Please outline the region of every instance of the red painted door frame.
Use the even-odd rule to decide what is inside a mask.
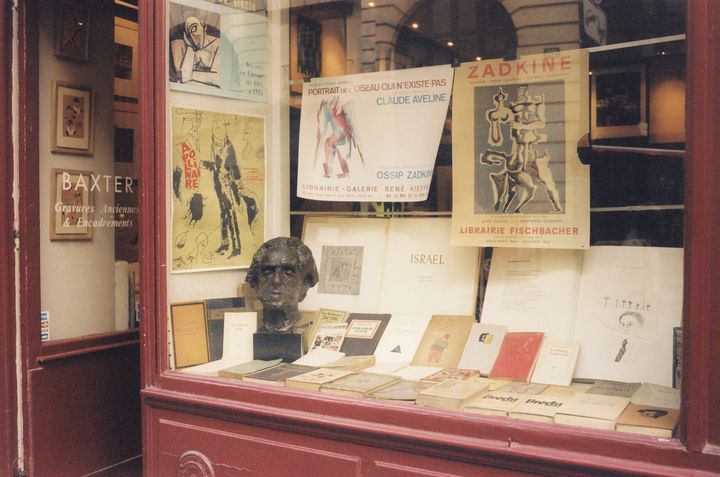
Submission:
[[[0,187],[0,269],[4,271],[0,281],[0,359],[0,475],[11,475],[16,467],[18,458],[17,429],[17,414],[16,341],[15,291],[14,228],[13,223],[14,209],[12,180],[13,176],[12,115],[12,69],[6,65],[12,65],[12,3],[8,0],[0,0],[0,30],[4,33],[0,45],[0,64],[5,65],[0,71],[0,115],[2,115],[0,134],[0,177],[3,177],[4,187]]]
[[[141,42],[145,47],[141,52],[141,156],[152,160],[143,161],[141,179],[146,188],[141,197],[142,220],[141,239],[143,257],[143,335],[144,438],[145,470],[154,470],[159,438],[152,417],[162,405],[190,421],[198,415],[221,415],[226,423],[235,420],[263,427],[269,421],[288,431],[325,437],[328,442],[361,433],[370,445],[388,448],[394,441],[419,454],[433,448],[436,455],[474,462],[481,450],[486,462],[500,466],[504,462],[525,460],[526,468],[541,473],[552,468],[553,462],[565,470],[574,468],[592,473],[612,465],[619,472],[669,475],[667,470],[708,475],[720,469],[720,389],[714,384],[720,382],[720,328],[717,324],[717,312],[720,308],[720,212],[717,196],[720,179],[720,109],[715,104],[716,82],[720,75],[720,3],[716,0],[688,0],[688,30],[687,95],[685,263],[683,413],[679,439],[671,444],[599,433],[592,441],[579,432],[541,429],[515,422],[509,432],[507,423],[454,420],[429,412],[420,423],[411,422],[413,415],[400,412],[387,413],[379,406],[351,405],[319,398],[277,393],[243,386],[221,388],[210,381],[194,382],[163,373],[168,364],[164,347],[167,292],[164,262],[166,240],[164,226],[166,175],[162,164],[166,157],[165,144],[166,37],[163,30],[164,2],[141,0],[143,11],[140,24]],[[501,448],[499,436],[507,436],[526,447],[528,454]],[[390,439],[382,440],[383,418],[391,417],[394,425]],[[497,446],[481,447],[471,441],[474,436],[483,436]],[[325,416],[332,424],[309,422],[316,416]],[[547,433],[553,436],[552,452],[546,447]],[[418,436],[407,435],[406,428],[417,431]],[[531,455],[534,449],[543,453]]]

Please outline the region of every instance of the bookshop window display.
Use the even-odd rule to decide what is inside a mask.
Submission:
[[[544,422],[672,438],[680,415],[683,278],[683,203],[685,2],[649,2],[587,1],[554,7],[535,1],[509,12],[501,1],[418,1],[400,9],[385,2],[332,2],[274,10],[271,2],[178,0],[166,3],[168,62],[167,93],[167,367],[190,380],[297,388],[329,397],[337,395],[423,407]],[[306,279],[296,310],[283,309],[283,326],[278,329],[270,292],[259,286],[251,264],[265,262],[266,278],[280,285]],[[283,242],[282,266],[254,255],[270,238],[295,235],[315,259],[308,273],[294,241]]]

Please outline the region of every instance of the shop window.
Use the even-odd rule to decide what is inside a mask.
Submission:
[[[424,384],[477,383],[476,396],[468,401],[420,391],[419,405],[508,416],[510,406],[484,407],[479,393],[500,392],[489,400],[514,403],[518,394],[553,396],[622,394],[617,414],[611,420],[562,418],[555,422],[615,429],[614,421],[629,404],[658,407],[677,423],[681,362],[685,55],[684,2],[665,1],[560,3],[444,0],[395,3],[330,1],[274,11],[261,2],[168,2],[168,26],[168,179],[168,367],[189,374],[243,378],[252,359],[291,361],[315,347],[334,353],[375,356],[361,365],[377,374]],[[262,311],[244,274],[261,244],[271,237],[289,234],[302,239],[313,251],[320,283],[302,299],[295,331],[273,340],[295,339],[296,355],[260,354]],[[495,341],[498,361],[471,357],[469,347]],[[318,391],[357,396],[357,391],[329,386]],[[397,347],[382,341],[384,329],[396,333]],[[556,373],[560,362],[569,367],[562,380]],[[655,435],[673,436],[674,423]],[[336,324],[316,334],[321,320]],[[517,370],[526,351],[527,367]],[[426,266],[421,275],[409,265]]]

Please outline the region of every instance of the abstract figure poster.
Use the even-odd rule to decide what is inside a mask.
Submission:
[[[260,5],[256,2],[238,3],[238,7],[231,5],[216,5],[198,0],[180,0],[169,4],[169,79],[171,88],[180,91],[229,97],[254,101],[265,101],[265,73],[268,55],[267,42],[267,17],[264,10],[253,10]],[[242,7],[254,9],[248,11]]]
[[[299,145],[297,195],[307,199],[335,201],[374,201],[415,202],[427,199],[450,97],[453,71],[449,65],[359,74],[340,77],[318,78],[304,84]]]
[[[181,108],[172,108],[172,271],[177,272],[248,267],[254,252],[264,241],[265,133],[265,118]]]
[[[461,64],[456,73],[453,95],[453,221],[451,241],[456,245],[553,248],[585,248],[589,246],[589,167],[581,163],[577,153],[578,143],[588,130],[588,62],[586,53],[579,50],[526,57],[515,61],[493,60]]]

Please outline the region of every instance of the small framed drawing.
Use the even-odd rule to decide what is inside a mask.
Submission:
[[[51,173],[50,240],[92,240],[92,220],[94,209],[92,193],[89,186],[89,179],[92,173],[87,171],[53,169]]]
[[[82,62],[86,62],[88,58],[89,35],[90,19],[88,7],[74,2],[66,1],[62,1],[57,4],[55,35],[55,55],[60,57]]]
[[[55,81],[52,88],[52,115],[51,138],[51,149],[54,152],[92,155],[93,151],[93,109],[94,89],[72,86]]]
[[[593,70],[591,85],[591,134],[593,139],[628,137],[642,137],[648,135],[646,82],[645,65],[633,65],[622,67]]]

